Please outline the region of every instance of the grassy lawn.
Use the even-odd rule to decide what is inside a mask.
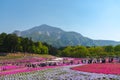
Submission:
[[[53,57],[53,56],[46,54],[36,54],[24,53],[9,53],[5,56],[0,56],[0,60],[4,60],[13,59],[20,59],[26,57],[38,57],[49,58]]]

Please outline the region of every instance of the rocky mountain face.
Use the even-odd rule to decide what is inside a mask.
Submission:
[[[120,44],[120,42],[113,41],[109,40],[94,40],[83,36],[79,33],[75,32],[70,31],[72,32],[67,32],[59,28],[54,27],[44,24],[43,25],[37,26],[32,28],[28,30],[23,31],[19,31],[17,30],[12,33],[14,33],[18,35],[18,36],[32,38],[33,41],[40,41],[45,42],[55,47],[62,47],[70,45],[73,46],[77,45],[90,46],[100,46],[111,45],[115,45]]]

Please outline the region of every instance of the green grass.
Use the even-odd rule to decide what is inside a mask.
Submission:
[[[38,57],[49,58],[53,57],[53,56],[46,54],[34,54],[26,53],[22,53],[18,52],[20,53],[9,53],[5,56],[0,56],[0,61],[3,60],[16,59],[20,59],[26,57]]]

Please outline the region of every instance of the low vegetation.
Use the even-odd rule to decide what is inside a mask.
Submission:
[[[48,54],[41,54],[43,55],[39,54],[35,54],[25,53],[17,52],[19,53],[9,53],[5,55],[7,56],[0,56],[0,61],[6,60],[10,60],[21,59],[27,57],[39,57],[46,58],[50,58],[55,57]]]

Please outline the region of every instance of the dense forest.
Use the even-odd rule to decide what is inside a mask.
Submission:
[[[87,57],[92,57],[90,58],[95,57],[119,57],[120,55],[120,45],[114,46],[108,45],[110,46],[93,46],[89,47],[81,46],[67,46],[66,48],[62,49],[61,50],[59,53],[60,56],[63,56],[68,57],[66,56],[71,57],[82,57],[80,58]]]
[[[15,34],[11,34],[1,33],[0,36],[0,51],[2,55],[2,52],[7,52],[5,53],[10,52],[10,53],[21,52],[26,52],[30,53],[45,54],[49,54],[47,53],[52,54],[55,52],[56,49],[53,49],[55,48],[45,43],[37,42],[33,42],[31,38],[29,39],[30,38],[25,38],[19,37]],[[53,51],[50,50],[55,50]],[[52,51],[53,53],[51,53]]]
[[[69,57],[111,57],[120,56],[120,45],[112,46],[113,45],[105,46],[79,46],[81,45],[75,46],[68,46],[59,48],[59,49],[52,46],[46,43],[38,42],[33,42],[31,38],[26,38],[18,37],[18,36],[14,34],[10,34],[2,33],[0,35],[0,50],[1,54],[4,52],[9,53],[24,52],[32,53],[41,54],[49,54],[58,56]]]

